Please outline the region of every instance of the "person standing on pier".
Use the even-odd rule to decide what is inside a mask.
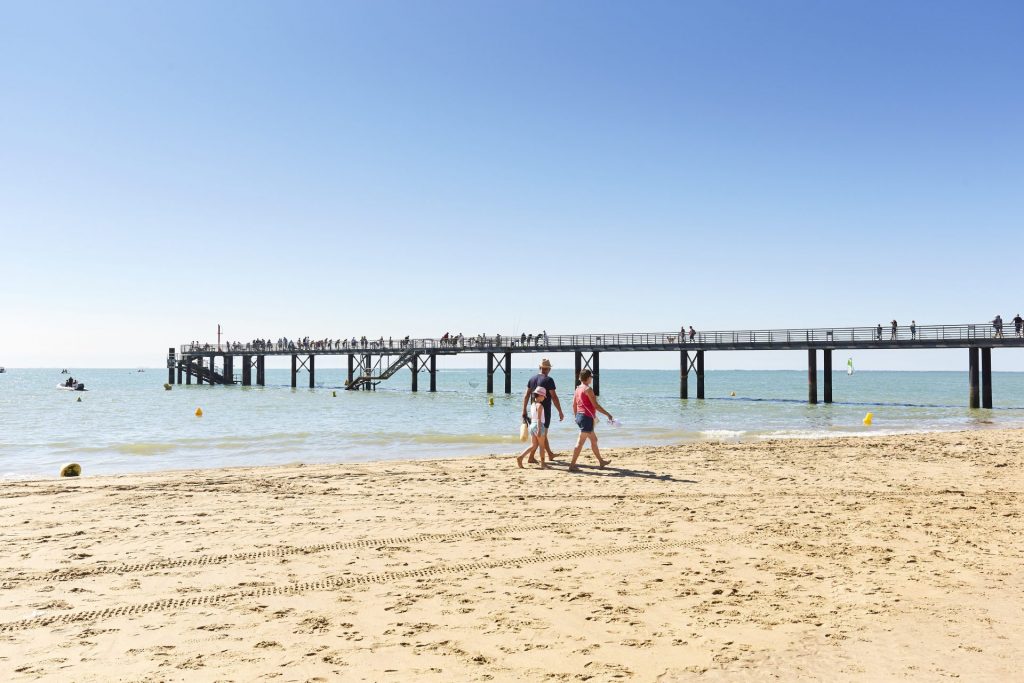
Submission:
[[[891,322],[891,333],[890,340],[896,340],[898,333],[898,323],[894,318]]]
[[[1003,321],[1000,315],[997,314],[993,320],[992,323],[994,330],[994,336],[997,338],[1003,338]]]
[[[594,392],[590,385],[592,380],[592,371],[584,368],[579,375],[580,384],[575,391],[572,408],[575,420],[580,430],[580,434],[568,469],[571,473],[578,470],[576,463],[585,442],[590,441],[592,451],[597,459],[600,467],[604,468],[609,461],[601,459],[595,427],[597,412],[603,413],[609,420],[613,420],[613,416],[600,405]]]
[[[689,329],[689,341],[692,342],[694,341],[696,334],[696,332],[693,326],[691,325]]]
[[[882,325],[879,323],[877,326],[876,332],[876,336],[878,341],[881,341],[882,337]]]
[[[550,425],[551,419],[551,408],[552,402],[558,412],[560,421],[564,420],[564,414],[555,390],[556,386],[554,381],[549,375],[552,366],[549,360],[544,357],[539,364],[539,372],[528,381],[527,389],[524,395],[522,405],[522,419],[530,425],[530,419],[527,413],[527,406],[535,390],[539,387],[546,389],[543,402],[545,432]],[[550,440],[545,438],[542,447],[547,454],[549,461],[553,460],[555,456],[550,447]],[[531,455],[529,462],[535,462]]]
[[[912,340],[916,339],[916,320],[912,320],[910,327],[911,338]]]
[[[1022,325],[1024,325],[1024,319],[1019,312],[1013,319],[1015,330],[1015,336],[1020,337],[1022,330]]]

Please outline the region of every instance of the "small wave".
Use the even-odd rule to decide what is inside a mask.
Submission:
[[[736,439],[747,433],[742,430],[718,429],[711,429],[709,430],[700,431],[700,435],[705,438],[728,439]]]

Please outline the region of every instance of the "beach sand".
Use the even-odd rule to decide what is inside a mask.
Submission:
[[[4,483],[0,500],[3,555],[0,582],[0,680],[124,681],[414,681],[933,680],[1024,681],[1024,525],[1021,520],[1023,431],[993,431],[620,449],[604,472],[583,455],[584,472],[517,470],[512,457],[215,470]]]

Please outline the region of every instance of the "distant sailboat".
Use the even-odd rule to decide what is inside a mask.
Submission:
[[[853,360],[852,358],[848,358],[847,365],[847,374],[852,376],[854,373],[854,367]]]

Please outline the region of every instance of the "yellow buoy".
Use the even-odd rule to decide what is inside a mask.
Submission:
[[[868,412],[864,418],[862,423],[866,426],[871,426],[873,418],[873,414],[872,412]]]
[[[172,389],[172,385],[168,383],[164,383],[163,387],[164,387],[165,390],[169,391]]]
[[[494,398],[492,397],[490,398],[489,399],[489,404],[490,406],[494,406]]]
[[[332,397],[336,397],[336,391],[332,391]]]
[[[195,412],[195,416],[197,417],[201,417],[203,416],[203,412],[201,408],[197,408]]]
[[[59,476],[64,477],[78,477],[81,473],[81,466],[76,463],[70,463],[65,465],[60,469]]]
[[[730,394],[730,396],[735,397],[736,395],[735,391],[732,391]]]

